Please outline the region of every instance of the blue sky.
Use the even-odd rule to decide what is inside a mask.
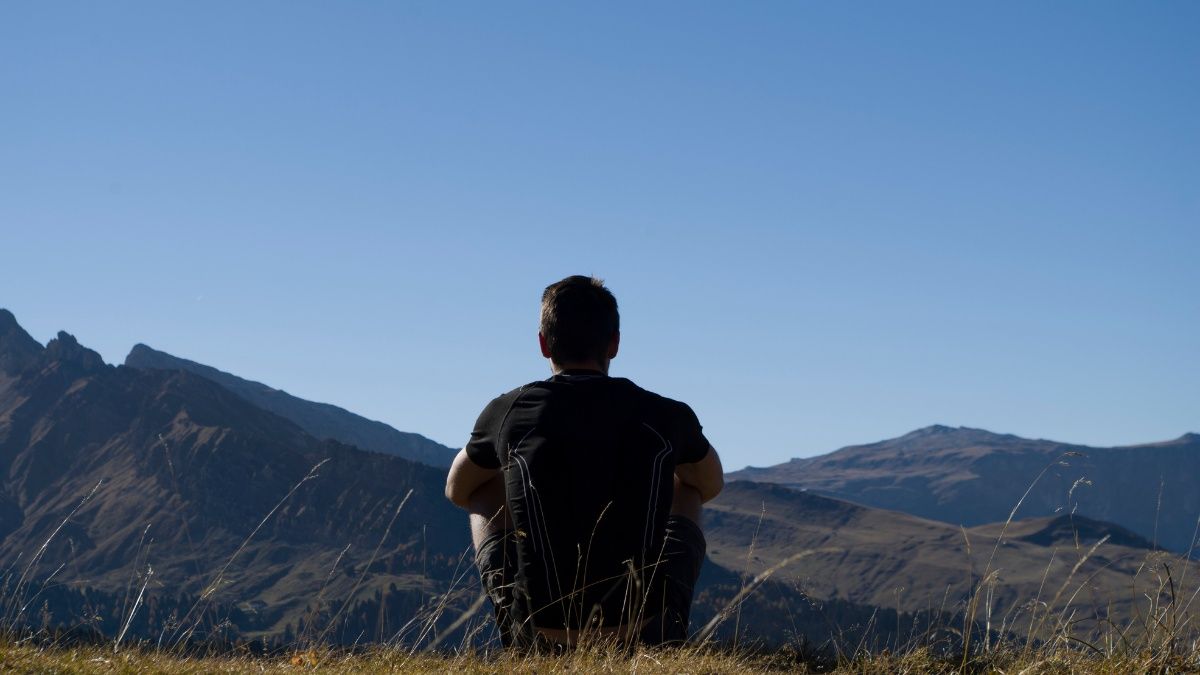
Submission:
[[[0,300],[42,342],[64,328],[115,363],[138,341],[459,446],[489,398],[548,372],[536,348],[537,301],[543,286],[570,273],[605,277],[622,305],[623,347],[612,372],[692,404],[729,466],[763,465],[897,435],[934,422],[1101,445],[1163,440],[1200,427],[1200,7],[1195,3],[157,3],[6,3],[0,10]]]

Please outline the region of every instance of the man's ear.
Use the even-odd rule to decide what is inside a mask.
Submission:
[[[551,354],[549,349],[547,343],[545,336],[539,331],[538,336],[539,345],[542,355],[546,358],[551,358]]]
[[[619,350],[620,332],[616,331],[613,335],[610,341],[608,352],[608,360],[615,358]]]

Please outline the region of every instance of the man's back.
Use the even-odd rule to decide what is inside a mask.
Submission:
[[[628,380],[590,371],[565,371],[545,381],[534,382],[494,399],[481,415],[466,450],[471,459],[481,466],[503,468],[507,502],[516,536],[518,583],[534,625],[543,628],[608,627],[632,623],[643,617],[645,608],[660,605],[662,585],[654,578],[662,553],[676,464],[699,461],[710,447],[691,408],[647,391]]]
[[[551,362],[552,378],[523,386],[491,401],[479,417],[469,442],[455,458],[447,476],[446,497],[467,511],[481,579],[493,604],[503,643],[525,647],[540,639],[570,646],[594,629],[600,636],[658,644],[685,640],[693,592],[706,547],[699,523],[702,503],[718,495],[723,484],[721,461],[704,436],[690,407],[641,389],[628,380],[606,376],[620,345],[619,314],[615,297],[597,278],[572,275],[547,287],[543,293],[538,338],[540,353]]]

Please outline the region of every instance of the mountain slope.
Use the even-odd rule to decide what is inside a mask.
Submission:
[[[1069,511],[1122,526],[1169,549],[1183,552],[1191,547],[1200,506],[1200,492],[1193,486],[1200,473],[1200,435],[1187,434],[1173,441],[1125,447],[1101,448],[1027,439],[975,429],[933,426],[882,442],[844,448],[824,456],[798,459],[768,468],[747,468],[729,475],[734,479],[777,483],[885,509],[891,509],[954,524],[973,525],[1005,520],[1031,483],[1037,482],[1017,511],[1020,518],[1041,517]]]
[[[332,439],[367,450],[401,457],[437,467],[449,467],[456,451],[417,434],[399,431],[381,422],[371,420],[333,405],[308,401],[260,383],[244,379],[209,366],[173,356],[141,344],[134,346],[124,362],[126,366],[145,369],[184,370],[213,381],[258,406],[293,422],[315,437]]]
[[[112,367],[63,332],[13,374],[0,373],[0,564],[27,580],[24,591],[7,591],[4,610],[13,612],[13,601],[41,593],[27,581],[53,577],[62,587],[90,595],[86,605],[110,633],[121,617],[131,583],[147,581],[146,619],[184,616],[202,593],[206,599],[192,617],[204,631],[225,623],[242,635],[280,635],[349,598],[362,572],[371,565],[356,598],[412,613],[432,594],[446,589],[460,567],[467,542],[463,516],[442,497],[443,470],[314,438],[293,423],[253,405],[211,381],[188,372]],[[0,340],[0,355],[26,354],[25,340],[11,337]],[[48,611],[69,613],[82,607],[58,606]],[[253,612],[237,609],[252,600]]]
[[[1196,565],[1150,549],[1148,542],[1117,526],[1088,519],[1062,516],[1012,523],[1001,540],[1002,523],[967,529],[898,512],[877,509],[776,485],[735,481],[706,509],[705,520],[709,556],[720,566],[754,575],[800,552],[810,553],[776,572],[776,579],[788,579],[812,598],[837,598],[860,604],[914,611],[940,607],[957,612],[986,571],[999,573],[997,584],[991,595],[993,612],[1002,615],[1066,584],[1073,589],[1086,581],[1087,595],[1073,599],[1082,618],[1101,611],[1117,619],[1132,618],[1144,598],[1141,593],[1155,593],[1159,580],[1151,570],[1160,568],[1154,561],[1167,560],[1177,575]],[[1108,539],[1088,556],[1089,549],[1107,535]],[[1185,572],[1190,579],[1200,568]]]

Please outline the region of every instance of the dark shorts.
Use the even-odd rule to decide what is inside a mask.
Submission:
[[[673,515],[666,521],[666,536],[663,559],[654,576],[654,583],[662,583],[661,606],[645,609],[651,617],[639,635],[639,642],[648,645],[678,644],[686,640],[694,590],[706,552],[706,540],[699,526],[686,517]],[[517,574],[515,539],[509,531],[494,534],[484,540],[476,553],[476,561],[484,588],[492,602],[504,646],[528,646],[534,643],[533,629],[528,619],[529,613],[520,590]]]

